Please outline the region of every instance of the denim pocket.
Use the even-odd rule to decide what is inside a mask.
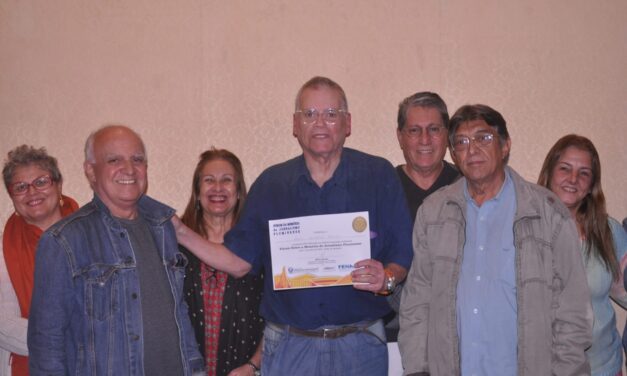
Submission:
[[[265,328],[264,332],[263,341],[263,354],[264,358],[273,356],[276,350],[284,339],[285,335],[284,330],[275,328],[272,324],[268,323]]]
[[[187,258],[181,253],[177,252],[172,259],[167,262],[168,267],[173,276],[177,286],[182,289],[186,271],[186,268],[188,264]]]
[[[119,288],[119,279],[118,270],[115,266],[109,265],[101,265],[91,269],[86,277],[85,285],[86,291],[85,295],[86,313],[91,318],[100,321],[107,321],[113,314],[119,310],[118,292]]]

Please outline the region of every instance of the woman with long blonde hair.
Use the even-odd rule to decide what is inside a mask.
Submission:
[[[580,238],[594,315],[593,336],[592,346],[586,351],[592,370],[592,375],[602,375],[613,376],[622,374],[622,354],[621,339],[616,327],[615,312],[610,302],[610,298],[627,309],[627,294],[623,282],[623,272],[627,259],[627,236],[619,223],[607,214],[605,199],[601,185],[601,166],[598,153],[592,142],[584,137],[572,134],[560,138],[551,149],[546,157],[537,183],[552,190],[568,208],[577,225]]]

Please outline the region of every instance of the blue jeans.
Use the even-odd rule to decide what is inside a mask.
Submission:
[[[334,376],[338,375],[347,376],[386,376],[388,369],[388,357],[383,322],[379,320],[367,329],[371,332],[357,332],[335,339],[313,338],[291,333],[286,329],[267,323],[264,331],[263,348],[263,356],[261,370],[263,376],[286,375],[319,376]],[[325,326],[326,329],[334,326]]]

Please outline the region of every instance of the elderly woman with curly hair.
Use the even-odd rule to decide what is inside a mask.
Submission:
[[[627,262],[627,236],[619,223],[607,215],[605,199],[601,185],[601,167],[598,153],[592,142],[584,137],[572,134],[563,137],[552,147],[545,160],[537,183],[552,190],[569,209],[576,223],[578,229],[591,298],[594,317],[592,346],[586,351],[592,370],[592,375],[601,376],[612,376],[621,375],[622,357],[621,339],[616,327],[615,312],[610,302],[611,298],[625,308],[627,307],[627,293],[623,284],[623,270]]]
[[[56,159],[47,154],[46,149],[23,145],[10,151],[3,167],[3,177],[5,186],[14,206],[15,210],[6,223],[2,237],[3,255],[0,259],[0,376],[9,375],[17,376],[28,375],[28,352],[26,343],[27,327],[33,283],[35,253],[40,236],[50,226],[63,217],[75,211],[78,207],[77,203],[72,199],[62,195],[62,176],[59,170]]]

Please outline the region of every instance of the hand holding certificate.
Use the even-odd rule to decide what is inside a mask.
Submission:
[[[353,284],[351,273],[354,269],[356,261],[370,259],[370,237],[368,212],[356,212],[327,215],[300,217],[269,221],[269,229],[274,290],[302,288],[324,287]]]

